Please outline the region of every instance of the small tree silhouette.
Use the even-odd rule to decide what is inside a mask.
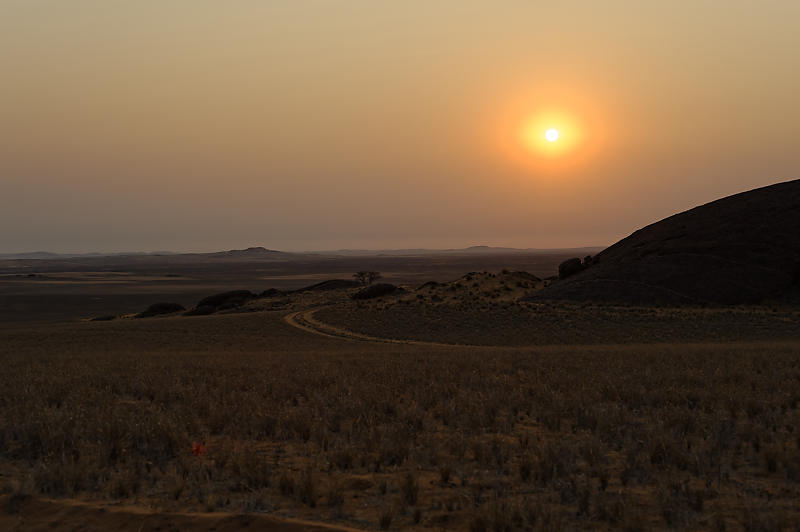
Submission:
[[[381,274],[379,272],[371,271],[360,271],[353,274],[354,279],[361,284],[365,286],[372,284],[373,282],[382,278]]]

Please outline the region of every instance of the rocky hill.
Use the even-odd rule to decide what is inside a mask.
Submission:
[[[732,195],[669,217],[639,230],[585,262],[585,268],[556,282],[532,297],[536,298],[650,304],[710,303],[725,304],[752,303],[771,301],[798,301],[800,293],[800,179]]]

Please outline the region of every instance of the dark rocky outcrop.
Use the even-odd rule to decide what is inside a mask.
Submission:
[[[590,266],[551,285],[532,297],[536,298],[633,303],[673,304],[683,302],[705,304],[734,304],[770,301],[792,301],[800,286],[800,179],[765,187],[730,196],[669,217],[639,230],[593,257]]]
[[[198,309],[201,307],[211,307],[217,310],[223,310],[237,307],[258,297],[256,294],[248,290],[233,290],[206,297],[199,301],[196,307]]]
[[[209,305],[202,305],[188,311],[183,315],[190,316],[199,316],[212,314],[218,310],[214,307]]]
[[[571,258],[561,263],[558,268],[558,275],[559,279],[565,279],[582,271],[586,268],[585,267],[580,258]]]
[[[361,286],[363,285],[355,280],[337,279],[331,279],[302,288],[298,289],[293,292],[298,293],[312,291],[322,291],[342,289],[353,288]]]
[[[271,288],[263,291],[261,293],[259,297],[264,298],[276,297],[282,295],[283,293],[282,291],[275,288]]]
[[[507,276],[532,282],[538,282],[542,280],[535,275],[525,271],[506,270],[502,270],[501,275]]]
[[[135,315],[136,318],[144,318],[185,311],[186,310],[184,306],[180,304],[171,302],[160,302],[151,305],[144,311]]]
[[[366,287],[352,295],[352,298],[358,300],[370,299],[380,297],[387,295],[393,294],[401,290],[400,288],[392,284],[384,283],[378,283]]]
[[[418,290],[433,289],[445,287],[447,286],[447,283],[445,283],[434,281],[428,281],[419,286],[417,289]]]

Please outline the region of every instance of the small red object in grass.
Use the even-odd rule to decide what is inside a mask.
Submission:
[[[191,451],[194,456],[198,456],[198,457],[204,454],[206,450],[206,448],[204,444],[200,442],[194,442],[192,445]]]

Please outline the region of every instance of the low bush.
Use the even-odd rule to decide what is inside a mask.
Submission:
[[[186,310],[181,304],[169,302],[160,302],[149,306],[146,310],[135,315],[136,318],[144,318],[173,313],[182,312]]]
[[[358,300],[372,299],[396,293],[401,290],[397,286],[386,283],[378,283],[366,287],[353,294],[351,298]]]

